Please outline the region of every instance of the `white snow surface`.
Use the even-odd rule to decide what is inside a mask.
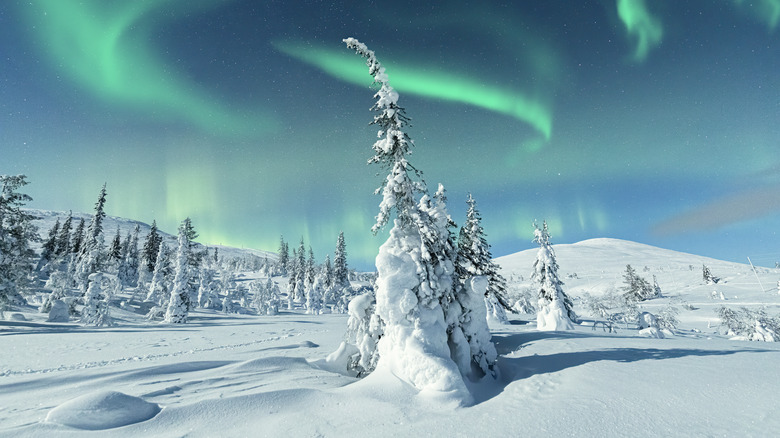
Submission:
[[[780,417],[776,415],[780,382],[774,377],[780,364],[780,343],[731,340],[718,333],[716,306],[764,306],[770,316],[779,313],[780,297],[775,290],[780,271],[760,267],[758,276],[768,291],[763,293],[749,266],[712,260],[623,241],[601,239],[572,245],[555,245],[561,276],[583,322],[570,331],[537,332],[535,315],[509,315],[510,324],[491,326],[498,357],[499,377],[465,382],[474,402],[464,406],[416,390],[383,366],[362,381],[338,372],[324,359],[341,345],[346,327],[347,314],[306,315],[301,308],[274,316],[224,313],[198,309],[190,313],[187,325],[150,323],[140,315],[116,307],[111,310],[116,327],[94,328],[73,323],[49,323],[33,304],[5,313],[22,313],[27,321],[0,319],[0,437],[274,436],[373,437],[419,436],[450,437],[499,436],[774,436],[780,428]],[[656,275],[665,297],[643,303],[643,310],[652,312],[674,298],[688,301],[694,309],[679,311],[679,331],[662,339],[641,336],[637,327],[621,328],[616,334],[593,329],[592,320],[578,305],[582,292],[595,294],[621,285],[626,262],[633,265],[641,277]],[[498,259],[506,274],[529,277],[536,250]],[[702,261],[724,282],[706,286],[701,280]],[[710,298],[713,287],[724,294],[726,301]]]

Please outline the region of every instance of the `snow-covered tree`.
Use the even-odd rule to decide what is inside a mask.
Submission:
[[[289,245],[285,242],[283,237],[280,237],[280,244],[278,252],[279,256],[278,263],[278,267],[277,271],[278,275],[287,275],[287,267],[290,261],[289,252]]]
[[[116,232],[109,247],[107,256],[109,261],[119,262],[122,257],[122,243],[121,239],[120,228],[118,224],[117,227]]]
[[[265,283],[256,282],[250,283],[250,291],[254,293],[253,304],[259,315],[276,315],[279,310],[279,288],[269,276]]]
[[[55,252],[59,257],[63,257],[69,254],[71,246],[70,239],[70,234],[72,230],[72,213],[69,212],[68,216],[65,221],[60,228],[60,230],[57,239],[57,243]]]
[[[165,244],[161,243],[158,249],[158,253],[155,258],[156,261],[148,291],[146,301],[154,302],[161,306],[169,296],[171,288],[171,282],[173,274],[172,264],[170,258],[170,252]]]
[[[334,258],[334,262],[332,276],[332,284],[334,289],[339,291],[350,285],[348,275],[349,275],[347,263],[347,256],[345,240],[343,231],[340,231],[338,238]]]
[[[95,212],[85,233],[84,240],[76,264],[76,282],[84,292],[87,286],[89,276],[101,270],[104,259],[104,250],[103,229],[102,224],[106,215],[104,211],[106,200],[106,185],[104,184],[101,190],[97,201],[95,205]]]
[[[315,267],[315,260],[312,248],[309,246],[308,254],[308,258],[306,264],[306,271],[305,271],[307,287],[311,287],[314,283],[316,274]]]
[[[563,284],[557,275],[558,266],[552,246],[546,222],[544,222],[541,229],[534,222],[534,241],[540,246],[534,266],[534,271],[532,277],[538,290],[537,329],[545,331],[571,330],[576,319],[572,304],[569,298],[562,289]]]
[[[189,289],[190,269],[189,261],[191,251],[189,237],[191,235],[188,231],[185,220],[179,228],[178,239],[178,245],[175,262],[175,274],[172,288],[171,289],[164,321],[170,323],[187,323],[188,309],[187,305]]]
[[[22,295],[29,285],[29,277],[34,267],[33,261],[35,254],[31,247],[31,243],[39,241],[38,231],[32,222],[34,217],[22,210],[23,206],[33,198],[17,191],[28,183],[25,175],[0,175],[0,311],[12,305],[24,305],[26,301]]]
[[[322,298],[324,291],[324,284],[323,280],[320,276],[316,276],[310,287],[307,288],[305,306],[307,314],[312,314],[316,315],[322,313]]]
[[[625,285],[623,289],[625,291],[624,298],[628,301],[632,301],[637,302],[642,301],[656,297],[656,290],[643,278],[639,276],[630,264],[626,266],[626,271],[623,276]]]
[[[499,272],[499,268],[493,261],[490,246],[487,242],[481,222],[482,219],[472,195],[468,194],[466,202],[468,206],[466,220],[459,233],[456,271],[460,284],[464,285],[473,276],[485,276],[488,280],[488,289],[485,296],[485,302],[488,307],[488,315],[498,322],[507,323],[505,310],[513,310],[506,296],[506,281]]]
[[[70,240],[71,242],[71,252],[77,255],[81,253],[84,240],[85,228],[85,222],[84,218],[81,218],[76,228],[73,232],[73,234]]]
[[[332,288],[334,276],[333,267],[331,263],[330,256],[331,255],[327,254],[326,255],[325,261],[323,265],[322,275],[324,276],[327,288]]]
[[[44,261],[49,261],[53,259],[56,255],[57,243],[57,238],[59,233],[60,227],[60,222],[58,217],[56,221],[49,231],[47,238],[44,242],[42,247],[41,260]]]
[[[143,270],[147,273],[153,273],[156,265],[157,257],[160,251],[159,249],[162,242],[162,236],[159,235],[155,219],[153,221],[150,230],[146,237],[142,250],[141,259]]]
[[[134,287],[138,284],[140,261],[140,254],[138,245],[140,230],[140,226],[136,225],[132,234],[128,233],[122,247],[119,269],[117,274],[121,287]]]
[[[88,325],[101,326],[108,326],[113,325],[110,315],[109,307],[110,295],[107,290],[104,292],[103,283],[104,278],[102,273],[98,272],[89,275],[88,280],[88,286],[83,297],[84,306],[82,312],[81,323]]]
[[[219,301],[218,296],[216,291],[217,285],[214,279],[215,275],[215,270],[208,268],[204,268],[200,270],[197,303],[199,307],[208,308],[217,308]]]
[[[304,240],[302,236],[299,247],[294,257],[295,261],[294,268],[290,274],[292,279],[294,276],[293,290],[293,295],[295,303],[303,303],[305,299],[306,260],[306,257]]]
[[[714,276],[711,272],[710,268],[703,264],[702,267],[702,274],[703,280],[706,284],[710,285],[717,284],[720,280],[720,278]]]
[[[440,209],[433,207],[420,172],[409,163],[408,158],[412,141],[404,130],[408,122],[404,109],[398,105],[398,93],[390,86],[387,74],[373,52],[357,40],[349,38],[343,41],[366,60],[369,70],[379,88],[375,96],[376,102],[373,108],[377,113],[372,123],[379,126],[378,139],[373,145],[374,155],[368,163],[378,164],[389,173],[377,191],[383,195],[372,231],[378,232],[395,216],[387,241],[381,246],[376,261],[377,272],[375,313],[377,322],[384,327],[377,343],[379,358],[376,367],[385,369],[420,390],[444,391],[469,399],[469,395],[457,365],[452,361],[442,300],[452,293],[454,269],[454,262],[446,247],[450,238],[447,220],[437,216]],[[361,350],[359,362],[371,362],[376,352]]]

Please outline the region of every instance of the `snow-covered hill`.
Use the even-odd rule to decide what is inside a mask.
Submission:
[[[150,224],[130,219],[113,216],[106,216],[103,223],[104,238],[107,246],[115,235],[118,226],[122,240],[128,233],[132,233],[135,227],[139,225],[141,244],[151,229]],[[67,218],[69,212],[32,209],[24,209],[28,213],[37,218],[33,223],[39,228],[39,232],[44,239],[47,235],[48,231],[52,228],[57,220],[62,224]],[[243,257],[248,255],[275,260],[279,257],[274,252],[245,248],[237,248],[219,245],[207,245],[213,254],[213,248],[218,248],[219,254],[226,258]],[[80,219],[85,219],[85,228],[89,225],[93,214],[72,212],[72,225],[74,230]],[[162,230],[158,230],[167,246],[174,248],[177,244],[177,236],[166,232]],[[198,243],[196,247],[204,247]],[[176,234],[176,229],[171,231]]]
[[[555,247],[566,291],[575,298],[575,308],[585,322],[569,332],[537,332],[533,315],[512,315],[512,324],[491,327],[498,352],[499,378],[469,383],[475,404],[457,408],[443,399],[420,396],[396,378],[379,372],[359,381],[330,368],[324,358],[339,346],[346,328],[346,315],[306,315],[296,310],[276,316],[232,315],[196,309],[185,326],[151,323],[131,311],[115,309],[116,328],[83,327],[73,323],[50,324],[32,307],[17,310],[27,321],[0,320],[0,436],[263,436],[382,437],[416,435],[443,437],[504,436],[632,436],[636,437],[743,436],[774,436],[780,428],[776,405],[780,382],[773,378],[780,364],[780,343],[739,342],[721,334],[714,307],[765,307],[768,314],[777,314],[780,297],[775,288],[780,272],[760,268],[757,277],[749,267],[612,239],[598,239]],[[665,339],[644,338],[634,327],[620,327],[617,334],[594,330],[591,317],[580,305],[584,293],[596,295],[621,286],[626,263],[650,281],[655,274],[665,296],[642,304],[647,311],[671,304],[679,308],[679,331]],[[497,259],[515,287],[527,287],[536,251],[532,250]],[[700,264],[706,264],[722,281],[714,285],[703,284]]]

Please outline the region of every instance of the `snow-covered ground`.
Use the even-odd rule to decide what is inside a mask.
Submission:
[[[537,332],[533,315],[512,315],[512,324],[491,327],[499,355],[500,378],[469,383],[475,402],[469,406],[455,406],[451,400],[421,396],[393,376],[377,373],[359,381],[333,370],[323,359],[338,347],[346,327],[346,315],[306,315],[296,310],[275,316],[231,315],[202,310],[193,311],[186,325],[153,324],[131,310],[111,309],[118,325],[106,328],[84,327],[74,323],[47,323],[33,306],[8,313],[0,326],[0,436],[412,436],[770,436],[780,429],[780,418],[775,414],[780,385],[775,377],[780,364],[780,343],[736,341],[718,332],[715,307],[765,306],[768,314],[777,314],[780,301],[776,288],[780,271],[760,267],[757,277],[749,266],[713,260],[612,239],[599,239],[571,245],[555,245],[565,290],[574,298],[576,311],[583,317],[583,324],[568,332]],[[649,301],[643,308],[650,311],[673,302],[691,304],[679,310],[679,332],[665,340],[640,337],[636,328],[619,327],[617,334],[596,330],[578,298],[586,292],[596,296],[621,286],[626,263],[651,282],[654,273],[665,297]],[[515,288],[527,287],[535,252],[527,251],[498,259]],[[705,263],[722,281],[715,285],[703,284],[700,264]],[[14,312],[22,314],[25,321],[12,320]]]

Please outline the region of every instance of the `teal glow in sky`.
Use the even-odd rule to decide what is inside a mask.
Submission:
[[[456,223],[464,219],[467,191],[477,199],[495,256],[531,247],[531,221],[546,219],[557,244],[595,237],[615,237],[737,261],[748,255],[768,254],[780,260],[775,230],[780,229],[780,150],[779,1],[623,0],[447,3],[427,6],[418,2],[334,3],[235,0],[227,1],[12,0],[0,3],[0,174],[27,173],[34,208],[89,212],[104,181],[108,187],[107,213],[160,224],[169,233],[189,215],[204,242],[276,250],[280,234],[293,243],[303,236],[319,260],[334,249],[339,230],[344,230],[352,265],[368,270],[383,238],[369,231],[380,199],[372,193],[382,177],[366,164],[377,132],[369,126],[373,92],[364,65],[340,41],[356,36],[378,54],[412,121],[413,163],[424,171],[428,185],[445,184]]]

